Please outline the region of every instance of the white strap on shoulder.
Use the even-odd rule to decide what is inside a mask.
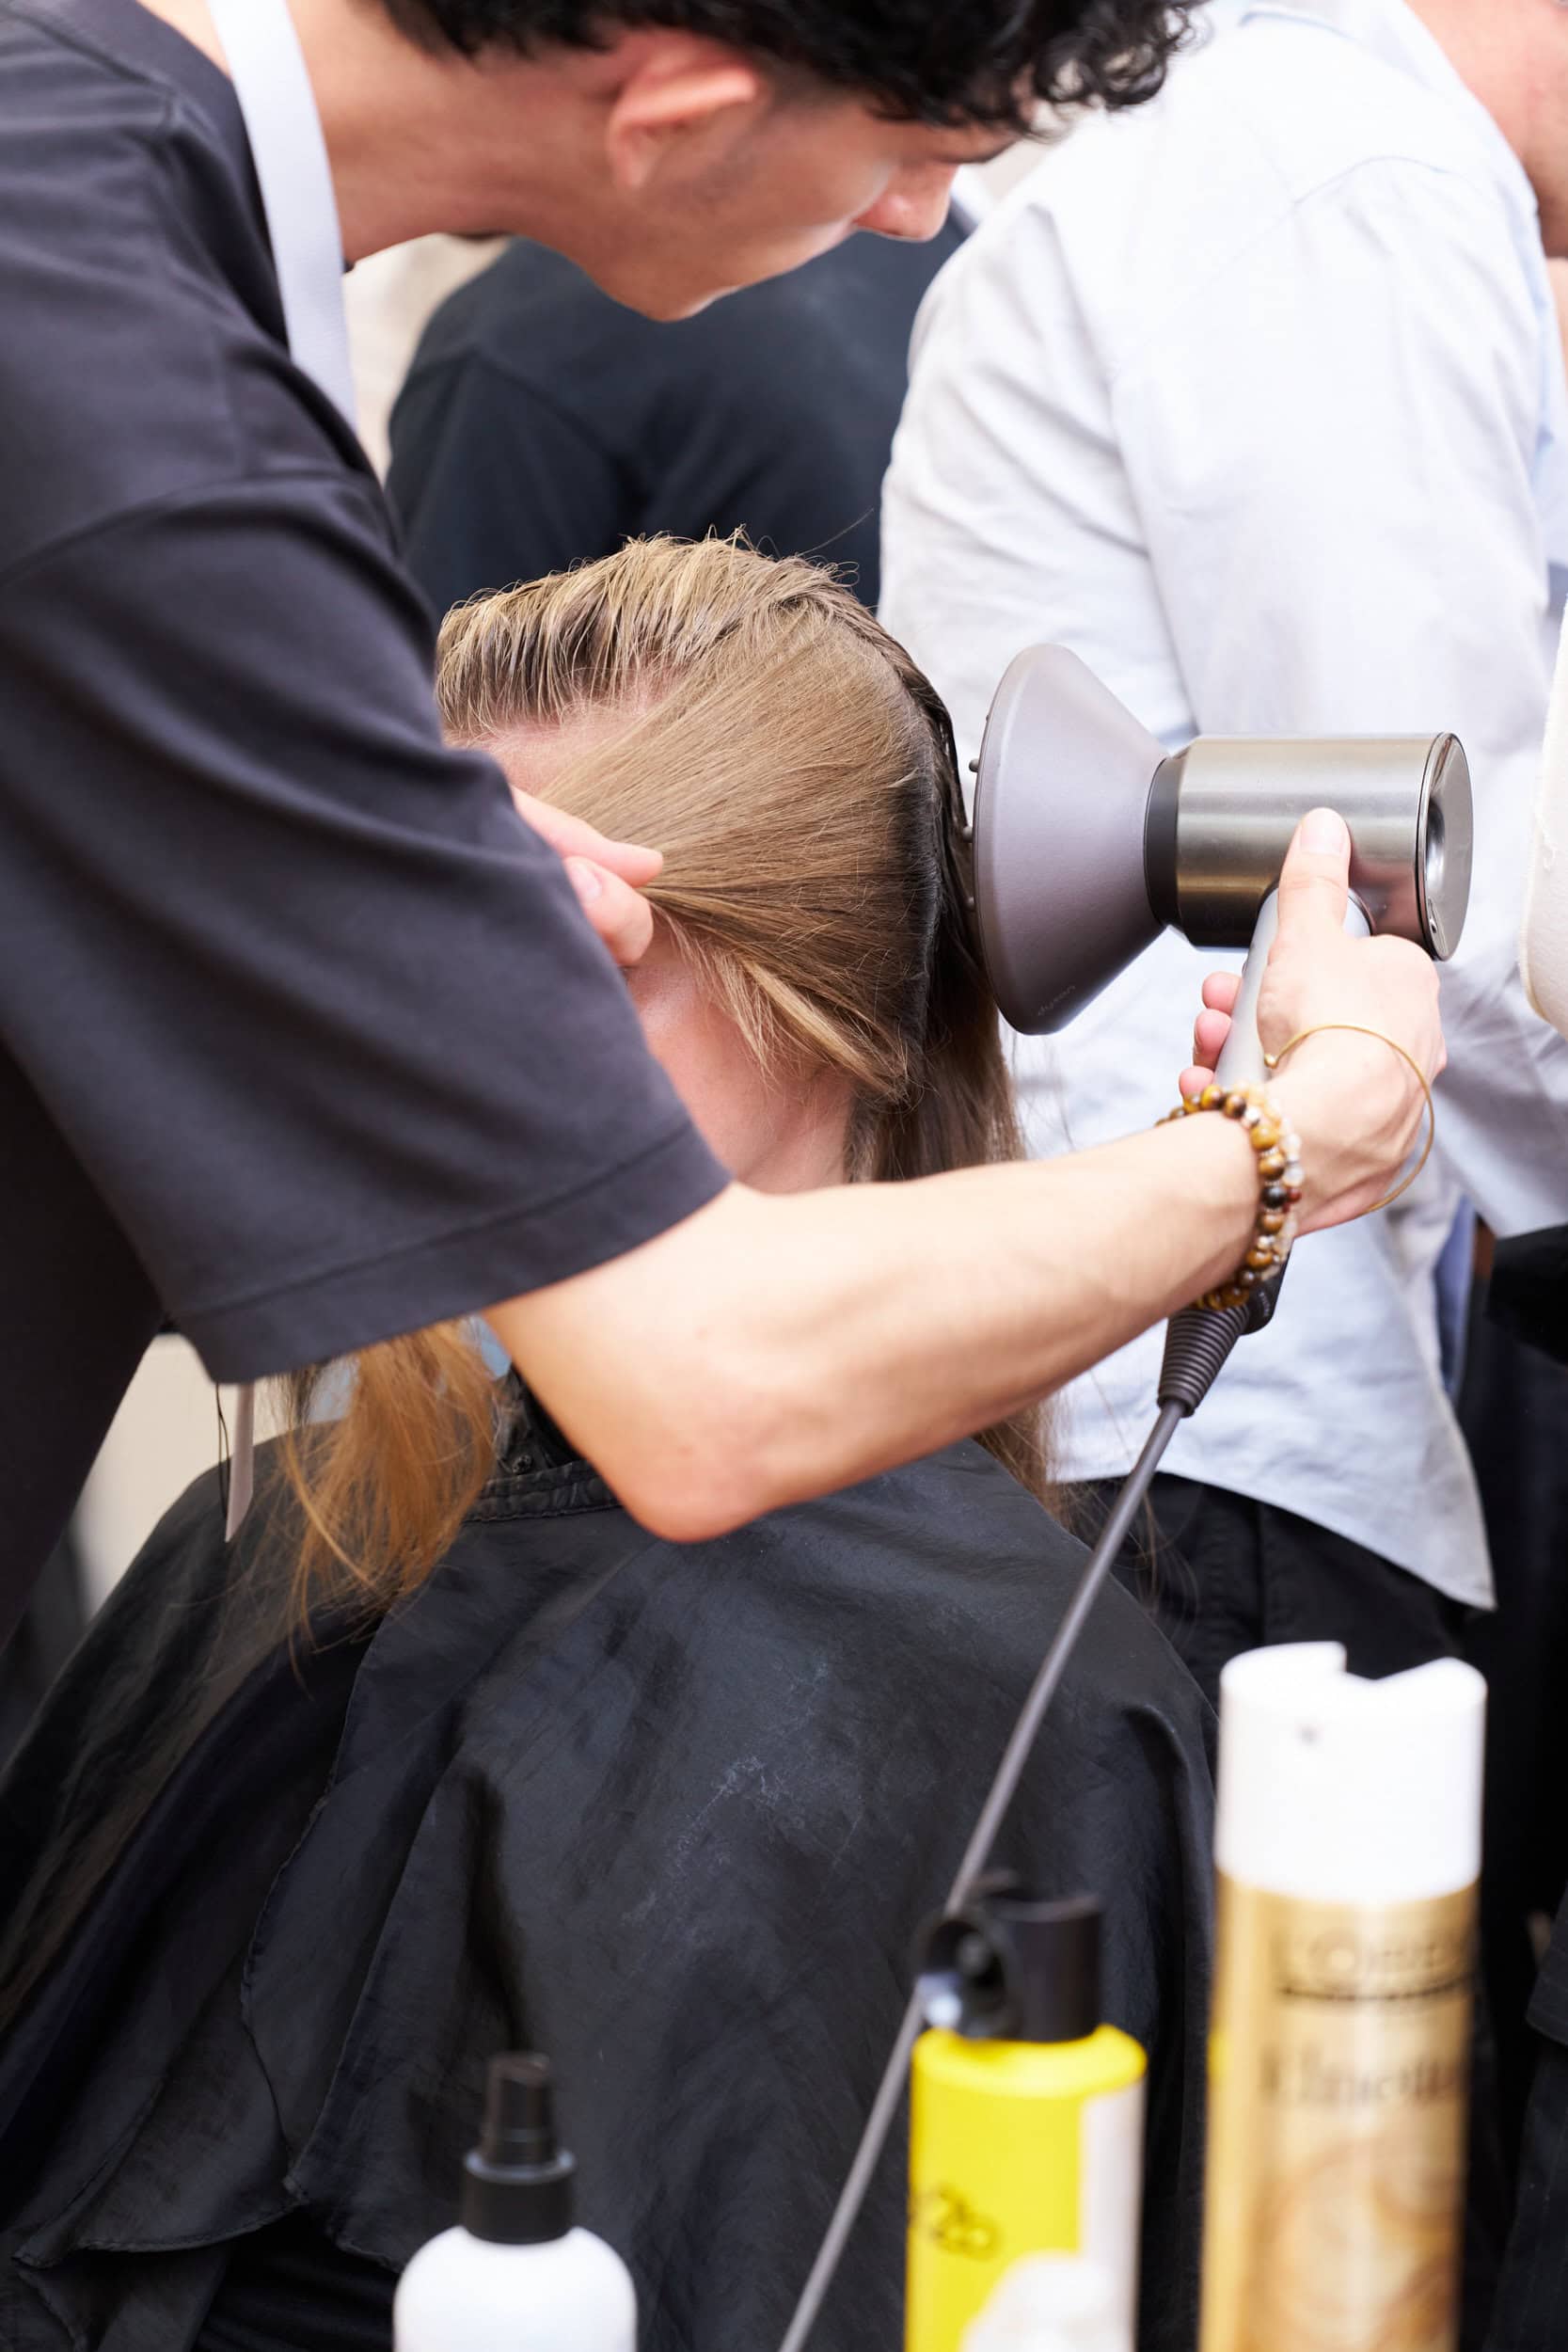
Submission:
[[[208,0],[209,12],[223,46],[258,175],[292,355],[353,424],[356,403],[342,291],[343,259],[341,230],[325,137],[300,43],[287,0]]]
[[[342,291],[343,259],[341,230],[325,136],[299,40],[287,0],[208,0],[209,10],[227,59],[260,184],[291,355],[353,425],[356,401]],[[254,1489],[255,1388],[245,1383],[237,1392],[230,1457],[226,1539],[232,1541],[248,1509]]]

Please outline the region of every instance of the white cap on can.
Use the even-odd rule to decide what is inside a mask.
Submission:
[[[1423,1899],[1461,1890],[1479,1876],[1485,1684],[1473,1667],[1447,1659],[1377,1681],[1350,1675],[1339,1644],[1287,1645],[1245,1653],[1231,1661],[1222,1675],[1216,1846],[1217,1866],[1230,1878],[1258,1888],[1326,1902],[1386,1903]]]

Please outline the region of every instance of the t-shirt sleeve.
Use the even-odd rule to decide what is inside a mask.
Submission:
[[[441,744],[430,688],[429,622],[388,553],[372,485],[345,473],[300,469],[171,498],[57,546],[0,583],[0,664],[8,691],[0,740],[0,1025],[7,1044],[215,1378],[259,1377],[566,1278],[645,1241],[703,1205],[726,1181],[644,1046],[621,977],[586,923],[557,858],[517,818],[496,768]]]
[[[388,494],[400,521],[408,568],[438,613],[473,595],[531,580],[613,552],[639,525],[639,501],[625,473],[591,431],[543,390],[472,353],[415,372],[393,411]]]

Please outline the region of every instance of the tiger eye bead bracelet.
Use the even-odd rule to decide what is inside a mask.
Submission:
[[[1215,1082],[1168,1114],[1163,1124],[1204,1112],[1216,1112],[1238,1122],[1246,1132],[1255,1151],[1259,1185],[1258,1213],[1253,1237],[1239,1266],[1227,1282],[1201,1295],[1197,1303],[1213,1310],[1244,1305],[1253,1290],[1283,1269],[1295,1233],[1295,1211],[1302,1198],[1303,1173],[1298,1137],[1288,1127],[1275,1102],[1261,1089],[1247,1086],[1227,1088]]]

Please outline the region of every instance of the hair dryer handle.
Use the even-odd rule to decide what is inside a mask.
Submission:
[[[1258,1029],[1258,1002],[1267,963],[1278,930],[1277,891],[1271,890],[1259,909],[1231,1019],[1231,1027],[1215,1067],[1215,1080],[1226,1086],[1264,1086],[1268,1076]],[[1371,928],[1359,902],[1353,896],[1346,906],[1345,930],[1354,937],[1369,937]]]

